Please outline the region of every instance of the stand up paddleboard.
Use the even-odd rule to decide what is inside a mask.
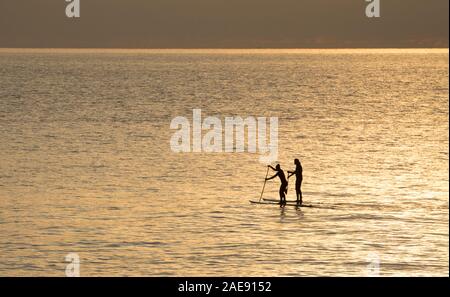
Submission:
[[[264,201],[271,202],[278,202],[281,200],[279,199],[267,198],[263,198]],[[297,200],[286,200],[287,203],[297,203]]]
[[[276,200],[276,202],[271,200],[269,200],[263,199],[266,201],[256,201],[250,200],[250,203],[254,204],[271,205],[276,205],[280,206],[279,200]],[[304,204],[300,205],[296,203],[288,202],[286,203],[285,203],[282,205],[288,206],[303,207],[307,207],[311,208],[315,206],[311,205],[308,205]]]

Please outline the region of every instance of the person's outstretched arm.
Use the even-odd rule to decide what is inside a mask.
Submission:
[[[292,177],[291,176],[296,174],[297,173],[297,169],[293,170],[295,171],[288,171],[288,178]]]
[[[268,165],[268,167],[275,171],[276,171],[276,169],[270,165]]]
[[[269,180],[273,179],[278,176],[278,173],[273,176],[269,178],[266,178],[266,181]]]

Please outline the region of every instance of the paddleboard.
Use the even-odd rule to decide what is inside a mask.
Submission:
[[[269,201],[254,201],[250,200],[250,203],[255,204],[272,205],[278,205],[279,207],[279,199],[277,202]],[[309,205],[303,204],[304,205],[299,205],[296,203],[288,202],[284,204],[282,204],[288,206],[305,207],[313,207],[313,205]]]
[[[277,199],[267,198],[263,198],[264,201],[273,202],[278,202],[281,200]],[[297,203],[297,200],[286,200],[287,203]]]

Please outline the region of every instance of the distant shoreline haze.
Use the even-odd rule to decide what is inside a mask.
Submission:
[[[326,53],[335,54],[391,54],[400,53],[427,54],[431,53],[436,54],[448,53],[450,48],[0,48],[0,53],[47,53],[64,53],[68,52],[83,53],[83,52],[90,53],[94,52],[105,53],[178,53],[195,53],[206,54],[210,53],[221,54],[308,54],[322,54]]]
[[[221,49],[272,48],[284,49],[299,48],[448,48],[449,2],[445,0],[381,0],[380,17],[368,18],[364,12],[368,4],[365,0],[238,0],[154,0],[150,1],[138,0],[80,0],[80,18],[68,18],[65,12],[67,4],[64,0],[42,0],[38,1],[16,0],[2,0],[0,4],[0,48],[120,48],[124,49],[199,48]]]

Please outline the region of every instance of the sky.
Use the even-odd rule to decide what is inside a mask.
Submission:
[[[71,19],[66,17],[65,10],[67,3],[63,0],[0,0],[0,47],[47,48],[361,48],[383,48],[448,47],[449,0],[381,0],[381,18],[366,18],[365,9],[368,3],[364,0],[81,0],[81,18]]]

